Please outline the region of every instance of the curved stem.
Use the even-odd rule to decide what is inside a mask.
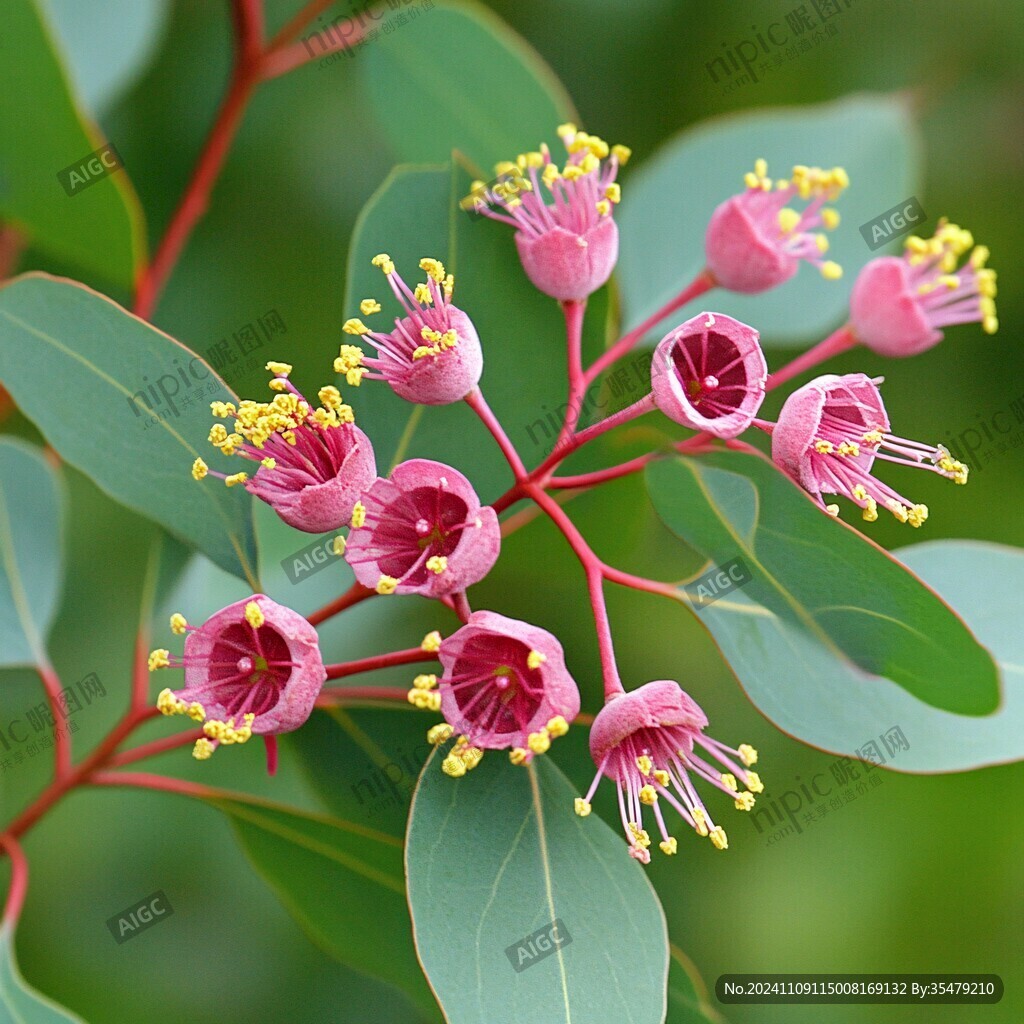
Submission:
[[[437,660],[436,655],[425,651],[421,646],[403,650],[370,657],[345,663],[326,665],[327,679],[338,679],[362,673],[374,671],[390,667],[420,662]]]
[[[381,701],[386,702],[396,701],[403,702],[407,701],[408,688],[392,687],[368,687],[335,687],[322,689],[316,703],[316,707],[333,707],[340,703]]]
[[[477,414],[494,438],[510,466],[516,481],[520,482],[528,476],[528,472],[513,444],[484,398],[480,388],[476,387],[465,398],[465,402]]]
[[[20,846],[12,836],[5,833],[0,835],[0,848],[6,852],[11,862],[12,874],[10,887],[0,923],[13,929],[20,917],[28,887],[28,863]]]
[[[530,484],[527,489],[530,495],[564,535],[584,569],[597,633],[603,678],[605,699],[609,699],[624,692],[616,663],[610,625],[603,590],[603,563],[596,556],[572,521],[559,505],[536,484]]]
[[[125,786],[174,793],[199,799],[230,798],[233,794],[211,787],[174,778],[147,773],[96,772],[87,781],[93,786]]]
[[[113,754],[106,762],[107,767],[115,768],[134,763],[185,746],[193,744],[204,735],[202,729],[196,729],[176,734],[146,743],[122,752]]]
[[[472,612],[465,589],[456,593],[452,594],[454,610],[464,624],[468,622]]]
[[[659,451],[652,451],[623,463],[590,473],[573,476],[551,477],[548,482],[548,486],[555,489],[586,489],[630,474],[641,470],[650,462],[664,454]]]
[[[44,688],[55,728],[54,735],[54,767],[55,781],[64,778],[71,772],[71,757],[70,734],[59,727],[64,717],[60,698],[62,689],[60,680],[52,666],[48,661],[36,667]]]
[[[582,365],[582,332],[586,301],[569,300],[561,303],[566,327],[567,356],[568,397],[565,417],[554,447],[556,453],[565,439],[572,435],[579,418],[586,386]]]
[[[348,590],[336,599],[310,615],[306,617],[311,625],[316,626],[337,614],[363,601],[376,595],[376,591],[355,582]]]
[[[649,329],[655,326],[666,317],[689,302],[715,287],[716,283],[710,272],[705,268],[678,294],[662,307],[626,334],[589,367],[584,374],[584,385],[589,384],[607,368],[630,351]]]
[[[801,373],[817,365],[826,359],[841,353],[857,345],[857,343],[849,324],[846,324],[768,377],[765,391],[771,390]]]

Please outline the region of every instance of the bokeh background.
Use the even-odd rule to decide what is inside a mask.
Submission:
[[[569,89],[586,128],[632,147],[638,164],[675,133],[706,118],[757,107],[811,104],[862,91],[908,93],[919,112],[925,170],[918,196],[931,219],[946,213],[990,247],[1000,278],[1000,332],[990,339],[975,327],[952,330],[945,344],[915,359],[890,364],[857,352],[840,360],[841,369],[886,373],[889,412],[916,437],[942,440],[990,417],[1024,394],[1018,255],[1021,250],[1021,53],[1024,6],[992,0],[851,0],[831,41],[728,93],[713,85],[704,67],[720,50],[799,7],[792,0],[704,4],[689,0],[494,0],[489,6],[535,47]],[[728,855],[681,839],[680,857],[654,860],[649,874],[664,903],[672,936],[709,983],[730,972],[988,972],[1002,975],[1007,993],[997,1006],[720,1006],[731,1022],[877,1024],[908,1020],[1014,1022],[1024,1019],[1021,868],[1024,822],[1018,803],[1024,768],[1011,765],[940,777],[885,773],[883,784],[843,809],[772,845],[747,821],[732,823]],[[253,871],[218,812],[179,798],[119,791],[75,794],[27,838],[33,881],[18,940],[21,968],[30,982],[96,1024],[176,1024],[182,1020],[410,1024],[421,1019],[401,995],[338,965],[307,938]],[[349,240],[357,213],[396,161],[384,131],[372,119],[350,60],[306,68],[262,87],[253,101],[206,216],[168,286],[153,321],[200,352],[266,310],[278,309],[288,326],[286,359],[337,343]],[[186,181],[225,84],[231,47],[226,4],[212,0],[177,0],[153,41],[153,57],[137,82],[101,115],[102,131],[116,142],[146,211],[151,241],[159,236]],[[72,680],[94,671],[112,684],[75,739],[84,746],[117,718],[132,653],[122,639],[132,634],[150,528],[70,470],[69,577],[53,643],[56,666]],[[610,609],[626,679],[676,677],[710,713],[715,736],[747,738],[760,750],[762,775],[776,792],[830,771],[835,759],[781,734],[750,705],[697,622],[664,602],[613,589]],[[539,620],[562,638],[590,710],[596,710],[598,666],[590,617],[572,556],[540,521],[519,533],[502,554],[509,571],[478,589],[508,614]],[[924,539],[961,536],[1024,545],[1022,448],[988,460],[965,490],[924,495],[934,513],[921,535],[880,520],[872,535],[889,548]],[[259,750],[196,766],[184,753],[153,762],[157,769],[317,807],[302,764],[285,749],[281,776],[269,783],[259,770]],[[697,564],[647,511],[626,522],[608,552],[653,575]],[[137,941],[115,946],[103,922],[139,895],[164,889],[176,913]],[[0,777],[0,804],[5,820],[41,787],[42,770],[31,762]],[[3,709],[35,703],[37,682],[27,672],[5,672]],[[341,625],[353,657],[382,648],[359,611]],[[573,507],[587,536],[605,537],[607,505],[584,496]],[[639,480],[614,485],[619,509],[647,507]],[[187,576],[183,597],[216,603],[208,575]],[[267,0],[271,26],[283,24],[297,0]],[[408,96],[408,119],[429,116],[429,97]],[[1,429],[34,439],[32,427],[15,414]],[[582,786],[589,771],[567,755],[559,763]],[[29,250],[20,266],[64,269]],[[255,373],[230,383],[254,391],[263,377]],[[79,0],[79,9],[103,8],[102,0]],[[220,580],[232,600],[238,584]]]

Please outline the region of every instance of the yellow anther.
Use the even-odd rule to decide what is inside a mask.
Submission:
[[[877,504],[874,498],[870,497],[866,497],[866,503],[862,512],[862,518],[868,522],[874,522],[878,520]]]
[[[241,472],[225,477],[225,485],[230,488],[238,484],[246,482],[248,479],[248,474],[244,472]]]
[[[215,446],[219,446],[227,441],[228,437],[228,432],[223,424],[217,423],[212,426],[208,435],[208,441]]]
[[[567,734],[569,730],[569,724],[563,716],[559,715],[551,718],[547,723],[545,727],[552,738],[559,738]]]
[[[574,139],[578,131],[577,127],[575,124],[567,122],[558,126],[556,132],[563,141]]]
[[[721,826],[717,826],[710,831],[710,838],[712,843],[717,849],[722,850],[728,849],[728,842],[725,830]]]
[[[646,805],[654,805],[658,799],[657,793],[654,787],[648,784],[642,787],[638,794],[640,802]]]
[[[692,813],[695,823],[695,829],[700,836],[705,837],[709,834],[708,827],[706,823],[706,814],[702,808],[696,806]]]
[[[595,204],[597,212],[602,217],[610,215],[611,210],[611,203],[606,199],[602,199]]]
[[[427,709],[433,712],[439,712],[441,709],[442,698],[440,692],[436,691],[433,691],[428,694]]]
[[[870,445],[876,445],[881,443],[884,438],[883,432],[877,430],[866,432],[862,437],[863,443]]]
[[[446,571],[448,562],[446,556],[435,556],[429,557],[426,563],[426,568],[438,575]]]
[[[629,822],[628,826],[633,837],[635,845],[644,849],[650,847],[650,837],[646,830],[639,827],[638,823],[633,822]]]
[[[645,755],[641,755],[636,758],[636,764],[640,771],[645,777],[650,775],[653,767],[653,763],[649,756]]]
[[[284,379],[274,377],[268,383],[269,389],[276,392],[283,392],[287,390],[287,385]]]
[[[588,174],[597,171],[600,166],[600,160],[592,153],[588,152],[579,165],[584,174]]]
[[[567,181],[574,181],[582,177],[584,172],[579,165],[571,164],[567,164],[562,173],[562,177]]]
[[[170,627],[173,634],[182,635],[187,631],[187,621],[183,615],[179,613],[173,613],[170,617]]]
[[[787,207],[780,210],[777,218],[779,227],[782,232],[787,234],[795,229],[802,219],[802,215],[797,211]]]
[[[840,509],[839,505],[834,503],[825,506],[825,510],[827,514],[834,518],[839,518]]]
[[[360,301],[360,310],[363,315],[371,315],[381,311],[381,304],[376,300],[371,298],[367,298]]]
[[[389,275],[395,272],[395,265],[388,254],[382,253],[375,256],[371,261],[371,264],[381,269],[385,275]]]
[[[917,504],[908,509],[908,521],[912,527],[919,528],[928,519],[928,509],[926,505],[922,504]]]
[[[346,333],[352,335],[363,335],[369,333],[369,328],[358,318],[349,318],[343,325],[342,330]]]
[[[277,464],[275,458],[268,457],[261,460],[260,465],[267,470],[271,470],[275,469]]]
[[[415,677],[413,683],[414,687],[421,690],[433,690],[437,685],[437,678],[435,674],[420,674]]]
[[[538,669],[547,659],[544,654],[536,650],[531,649],[528,655],[527,662],[529,669],[534,670]]]
[[[748,744],[741,744],[738,748],[739,756],[744,765],[749,766],[757,763],[758,758],[758,754],[755,748]]]
[[[397,579],[386,574],[382,574],[377,583],[375,588],[377,593],[381,595],[389,595],[394,593],[398,583]]]
[[[759,178],[763,178],[767,176],[767,161],[763,158],[759,158],[755,161],[754,170],[754,174]]]
[[[665,770],[659,769],[655,769],[652,774],[658,784],[663,787],[667,787],[669,783],[670,779],[669,773]]]
[[[202,458],[196,458],[192,467],[192,475],[194,479],[198,481],[203,479],[208,474],[208,467]]]
[[[341,396],[338,388],[332,385],[328,385],[319,389],[318,393],[318,397],[325,409],[332,410],[337,410],[342,404]]]
[[[751,810],[755,803],[755,798],[753,794],[749,792],[743,792],[738,795],[734,802],[735,808],[742,811],[747,811]]]
[[[842,276],[842,269],[840,265],[833,261],[825,261],[821,267],[821,274],[827,280],[839,280]]]
[[[632,154],[632,150],[627,146],[620,144],[616,144],[611,147],[611,153],[617,160],[619,164],[623,166],[627,164]]]
[[[814,442],[815,451],[824,455],[833,453],[834,447],[832,443],[826,440],[820,439]]]
[[[165,649],[155,649],[149,654],[148,661],[148,668],[150,672],[154,671],[161,668],[169,667],[169,651]]]
[[[442,641],[442,637],[439,631],[435,630],[427,633],[420,645],[422,650],[428,653],[436,653],[440,648]]]
[[[574,802],[574,809],[576,814],[581,817],[587,817],[591,812],[592,808],[590,803],[583,798],[577,797]]]
[[[458,344],[457,332],[453,329],[449,329],[441,335],[440,342],[441,348],[449,348],[454,347]]]
[[[434,302],[428,285],[424,283],[416,284],[414,292],[414,296],[417,302],[424,305],[429,305]]]
[[[450,724],[445,723],[441,723],[428,730],[427,735],[427,741],[434,746],[440,745],[450,739],[454,731]]]
[[[822,233],[815,234],[815,242],[818,249],[821,254],[826,253],[829,249],[830,245],[828,237]]]
[[[860,454],[860,450],[859,446],[856,442],[848,441],[842,441],[838,448],[838,453],[843,456],[856,456]]]
[[[509,755],[510,762],[514,765],[519,766],[527,763],[529,757],[529,753],[526,749],[519,747],[515,747],[510,750]]]
[[[909,517],[909,510],[901,503],[894,499],[888,499],[885,504],[888,509],[899,522],[906,523]]]
[[[616,204],[621,203],[621,186],[617,183],[613,182],[608,185],[605,190],[605,196],[611,203]]]
[[[268,361],[265,366],[266,370],[276,375],[283,376],[289,375],[293,369],[293,365],[284,362]]]
[[[442,771],[451,777],[460,777],[465,775],[468,769],[463,759],[450,753],[442,762]]]
[[[366,517],[366,509],[362,502],[357,501],[353,508],[351,520],[353,528],[360,528],[364,526]]]
[[[261,628],[265,621],[265,617],[259,605],[256,601],[250,601],[245,605],[244,615],[247,622],[255,629]]]
[[[527,744],[530,750],[536,754],[542,754],[546,752],[550,749],[551,741],[550,735],[545,728],[539,731],[529,734]]]
[[[982,324],[983,331],[987,334],[992,335],[998,332],[998,318],[992,315],[983,317]]]
[[[170,689],[166,688],[158,695],[156,706],[161,713],[166,716],[172,716],[185,713],[187,709],[185,702],[177,698]]]
[[[659,843],[659,847],[662,852],[667,855],[675,855],[677,852],[677,840],[673,837],[669,837],[669,838]]]
[[[754,172],[747,172],[744,176],[743,181],[746,186],[751,189],[760,189],[760,180]]]
[[[543,182],[550,190],[554,184],[561,176],[557,165],[553,163],[548,163],[541,176]]]
[[[227,403],[220,401],[215,401],[210,404],[212,414],[219,418],[227,418],[235,415],[237,411],[233,403]]]
[[[753,772],[746,772],[746,784],[748,789],[753,793],[758,794],[764,791],[764,787],[757,773]]]
[[[734,775],[730,773],[722,773],[720,776],[722,782],[726,787],[734,792],[738,792],[738,786],[737,781]]]
[[[435,282],[440,283],[444,280],[445,274],[445,270],[444,266],[440,261],[433,258],[422,258],[419,263],[419,267],[426,272]]]
[[[820,214],[823,224],[826,229],[833,230],[839,226],[841,218],[839,212],[831,208],[822,208]]]
[[[198,760],[206,760],[211,757],[215,749],[213,744],[209,739],[201,738],[196,741],[193,750],[193,757]]]
[[[851,493],[854,499],[858,501],[866,501],[869,495],[863,485],[858,484],[854,486]]]
[[[429,346],[420,346],[415,348],[412,354],[413,360],[418,360],[427,356],[438,354],[436,350]]]

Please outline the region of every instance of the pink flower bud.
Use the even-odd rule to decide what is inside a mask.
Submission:
[[[420,267],[427,272],[427,280],[411,291],[387,254],[379,254],[372,262],[383,271],[394,294],[407,314],[394,320],[394,330],[387,332],[372,331],[358,318],[347,320],[342,330],[349,334],[363,337],[377,349],[377,358],[365,357],[358,347],[344,344],[335,363],[336,372],[345,373],[350,384],[357,386],[362,378],[386,381],[398,396],[412,402],[429,405],[447,404],[462,400],[479,382],[483,365],[482,349],[475,327],[467,314],[450,302],[454,287],[453,275],[446,275],[443,264],[432,258],[421,259]],[[364,299],[360,309],[366,316],[381,310],[375,299]]]
[[[829,247],[826,236],[813,230],[819,226],[831,228],[838,224],[838,214],[833,210],[823,208],[824,203],[838,196],[849,182],[841,167],[824,172],[821,168],[793,167],[792,179],[774,182],[766,177],[767,167],[764,160],[757,160],[754,171],[745,175],[746,191],[725,201],[714,211],[707,229],[705,243],[708,268],[720,286],[736,292],[751,294],[777,287],[796,274],[801,258],[816,266],[827,279],[838,279],[842,271],[836,263],[821,259]],[[794,200],[810,200],[802,212],[789,204]]]
[[[611,699],[596,716],[590,733],[590,749],[598,771],[586,796],[576,800],[576,812],[583,817],[590,813],[590,802],[603,775],[616,783],[621,820],[632,858],[649,864],[651,838],[643,822],[643,807],[650,809],[662,837],[659,848],[668,855],[676,853],[676,839],[669,834],[661,808],[664,800],[698,835],[709,837],[718,850],[728,846],[725,830],[716,825],[690,779],[699,778],[725,793],[739,810],[749,810],[764,787],[759,777],[748,768],[757,761],[757,751],[745,744],[733,749],[703,734],[708,720],[701,709],[674,681],[658,680]],[[695,745],[719,763],[714,766],[695,752]]]
[[[442,715],[459,739],[443,765],[448,774],[464,774],[460,767],[473,768],[480,758],[474,754],[466,761],[465,751],[508,748],[514,764],[523,764],[549,748],[552,739],[564,734],[581,709],[578,687],[565,666],[562,646],[553,635],[538,627],[489,611],[473,612],[468,623],[442,642],[438,656],[445,670],[439,685]]]
[[[149,668],[184,667],[185,686],[178,690],[163,689],[157,705],[165,715],[185,714],[202,725],[206,738],[198,740],[193,755],[198,759],[207,759],[218,745],[248,742],[252,735],[272,736],[297,729],[308,720],[327,674],[320,654],[316,630],[303,616],[259,593],[220,610],[199,627],[190,626],[178,613],[170,618],[173,633],[187,633],[182,657],[171,656],[166,650],[156,650],[150,655]]]
[[[269,504],[287,524],[310,533],[330,532],[348,524],[359,496],[377,475],[374,452],[368,437],[354,425],[353,409],[342,403],[339,391],[330,385],[318,393],[323,405],[315,409],[287,378],[292,366],[280,363],[267,363],[275,375],[270,387],[278,393],[270,404],[246,400],[239,404],[216,402],[211,404],[215,416],[235,420],[231,434],[221,423],[213,427],[208,440],[225,455],[237,455],[260,464],[252,479],[245,473],[229,475],[210,469],[201,458],[193,464],[193,475],[198,481],[208,474],[223,479],[228,486],[241,483],[253,495]]]
[[[883,380],[857,373],[840,376],[828,374],[818,377],[791,394],[785,402],[772,432],[772,456],[775,462],[824,506],[821,493],[842,495],[861,507],[865,521],[877,521],[879,505],[887,509],[900,521],[919,528],[929,516],[927,506],[911,502],[871,473],[876,458],[931,471],[965,485],[969,469],[951,457],[947,449],[901,438],[889,433],[890,424],[878,386]],[[826,506],[830,514],[838,515],[838,505]]]
[[[378,478],[365,493],[356,511],[344,554],[359,582],[382,593],[418,594],[435,599],[462,590],[482,579],[492,569],[500,550],[500,531],[496,513],[489,507],[482,507],[469,481],[454,468],[435,461],[416,459],[401,463],[388,479]]]
[[[570,123],[559,127],[559,133],[570,155],[563,169],[553,162],[546,143],[539,151],[520,155],[516,164],[502,162],[495,169],[501,180],[491,188],[477,181],[468,200],[481,214],[516,227],[516,244],[526,275],[539,290],[561,301],[583,300],[607,282],[618,258],[618,230],[612,215],[613,206],[621,200],[621,188],[615,181],[619,166],[627,161],[631,152],[624,146],[609,147],[602,139],[578,130]],[[545,194],[551,194],[552,203],[546,203]]]
[[[941,221],[934,237],[928,240],[910,236],[903,257],[882,257],[869,262],[858,276],[850,296],[851,324],[856,340],[883,356],[902,357],[915,355],[937,344],[944,337],[940,328],[956,324],[980,322],[987,334],[994,334],[998,327],[994,298],[996,294],[996,273],[984,267],[989,253],[985,247],[973,245],[973,236],[956,225]],[[969,249],[973,249],[966,263],[957,270],[958,259]]]
[[[744,431],[757,413],[764,398],[767,367],[756,330],[728,316],[705,312],[689,320],[669,333],[657,346],[651,368],[653,395],[658,408],[672,420],[698,431],[706,431],[720,438],[732,438]]]

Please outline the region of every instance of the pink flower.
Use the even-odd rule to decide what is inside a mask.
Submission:
[[[178,690],[163,689],[156,704],[164,715],[185,714],[203,725],[205,737],[197,741],[192,755],[201,760],[208,759],[219,744],[246,743],[254,734],[269,737],[296,729],[307,721],[327,674],[319,651],[317,631],[304,617],[259,593],[221,609],[199,627],[190,626],[179,613],[170,618],[171,629],[177,635],[186,634],[183,657],[172,656],[164,648],[153,651],[149,658],[149,671],[169,667],[184,667],[185,686]]]
[[[573,124],[563,124],[557,131],[570,155],[562,171],[553,160],[545,143],[539,151],[519,155],[515,164],[508,162],[496,165],[496,174],[509,180],[489,188],[482,182],[474,182],[472,194],[463,201],[487,216],[517,228],[515,241],[526,275],[539,290],[561,301],[584,300],[608,281],[618,257],[618,231],[611,208],[621,200],[621,189],[615,180],[619,167],[629,161],[630,149],[620,145],[610,147],[602,139],[577,130]],[[545,190],[551,194],[551,204],[544,199]]]
[[[347,524],[361,492],[377,476],[373,447],[365,434],[355,426],[351,407],[342,403],[337,387],[327,386],[318,391],[322,406],[314,409],[288,379],[292,366],[271,361],[266,368],[275,374],[269,386],[278,393],[270,404],[244,400],[236,408],[233,403],[215,402],[210,405],[215,416],[235,419],[231,434],[222,424],[214,424],[208,440],[225,455],[238,455],[261,464],[252,479],[244,472],[228,475],[210,469],[201,457],[195,460],[191,474],[199,481],[208,474],[224,479],[228,487],[242,483],[250,493],[269,504],[287,524],[310,533],[329,532]]]
[[[510,749],[511,762],[523,765],[550,748],[551,740],[564,735],[581,708],[578,687],[565,666],[563,650],[558,640],[544,629],[489,611],[473,612],[467,624],[441,643],[439,657],[445,671],[439,685],[434,677],[418,677],[409,695],[410,703],[441,710],[447,724],[431,728],[427,739],[436,744],[444,742],[457,732],[461,734],[441,766],[448,775],[460,776],[477,765],[485,749]],[[421,695],[438,685],[437,701],[424,700]]]
[[[877,353],[894,358],[915,355],[937,344],[944,337],[940,328],[956,324],[980,322],[986,334],[994,334],[998,327],[994,298],[996,294],[996,273],[984,267],[989,254],[987,247],[973,246],[972,234],[942,219],[933,238],[925,240],[912,235],[907,241],[904,254],[901,258],[886,256],[869,262],[858,276],[851,294],[851,327],[857,340]],[[957,259],[969,249],[973,249],[968,260],[958,271]]]
[[[692,783],[691,775],[710,783],[731,798],[738,810],[749,810],[764,787],[757,774],[748,770],[757,760],[757,752],[747,744],[732,749],[702,733],[708,722],[701,708],[673,681],[659,679],[610,700],[596,716],[590,734],[590,752],[599,769],[586,796],[576,800],[576,814],[589,815],[593,796],[603,774],[616,783],[621,819],[632,857],[648,864],[650,839],[642,818],[643,807],[650,808],[662,837],[659,847],[667,855],[676,854],[677,842],[669,833],[661,809],[661,801],[668,803],[700,836],[709,836],[716,849],[728,848],[726,831],[715,823]],[[724,772],[694,752],[695,743],[720,764]],[[748,789],[740,793],[740,782]]]
[[[781,179],[774,183],[768,178],[766,161],[758,159],[754,172],[745,175],[746,191],[723,202],[714,212],[709,223],[705,239],[707,266],[719,286],[741,293],[757,293],[776,287],[796,274],[801,258],[819,268],[825,278],[832,280],[841,277],[841,269],[836,263],[821,259],[829,247],[825,234],[813,232],[816,227],[834,228],[839,222],[838,214],[823,204],[837,197],[848,184],[846,172],[837,167],[828,172],[816,167],[795,166],[790,180]],[[802,212],[788,204],[796,198],[809,201]]]
[[[383,271],[394,294],[406,312],[405,316],[394,320],[394,329],[389,332],[371,331],[359,318],[349,319],[343,326],[344,333],[364,337],[377,349],[378,357],[368,359],[357,346],[343,345],[335,362],[335,372],[346,374],[349,385],[358,386],[362,377],[386,381],[397,395],[409,401],[429,405],[447,404],[462,400],[479,382],[483,365],[481,345],[475,327],[467,314],[451,303],[455,280],[438,260],[423,258],[418,266],[427,272],[427,280],[412,291],[397,272],[388,254],[380,254],[371,261]],[[359,306],[363,315],[380,312],[380,304],[375,299],[364,299]]]
[[[886,508],[900,521],[919,528],[928,517],[927,506],[912,503],[871,473],[875,458],[932,471],[965,485],[969,469],[951,457],[947,449],[901,438],[888,433],[890,424],[878,386],[883,380],[857,373],[840,376],[830,374],[818,377],[788,396],[772,433],[772,459],[822,504],[821,493],[843,495],[862,508],[865,521],[876,521],[878,505]],[[838,505],[827,506],[830,515],[838,515]]]
[[[459,591],[481,580],[495,564],[500,550],[500,531],[496,513],[489,507],[482,507],[469,481],[454,468],[431,460],[415,459],[399,464],[388,479],[378,478],[366,492],[356,510],[344,554],[359,582],[382,593],[418,594],[435,599]]]
[[[663,413],[677,423],[724,438],[734,438],[749,426],[764,398],[767,367],[756,330],[728,316],[704,312],[689,320],[669,333],[657,346],[652,364],[652,385],[655,402]]]

